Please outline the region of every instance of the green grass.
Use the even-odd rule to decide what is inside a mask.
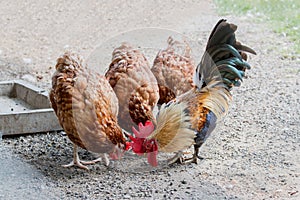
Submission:
[[[282,34],[286,34],[289,39],[295,44],[295,53],[300,55],[300,0],[239,0],[214,0],[218,7],[218,11],[221,15],[232,14],[240,15],[244,15],[248,13],[255,14],[260,18],[262,18],[272,27],[275,32]]]

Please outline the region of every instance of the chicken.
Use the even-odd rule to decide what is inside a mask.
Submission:
[[[168,47],[164,50],[159,51],[154,61],[153,67],[151,69],[158,82],[160,99],[159,98],[158,104],[161,105],[168,102],[178,96],[190,90],[193,86],[193,73],[195,69],[194,61],[191,55],[191,50],[189,46],[186,42],[184,44],[174,40],[172,37],[168,37]]]
[[[83,60],[78,54],[71,52],[67,52],[57,59],[56,70],[52,78],[52,88],[49,95],[52,106],[59,120],[60,124],[74,145],[73,161],[64,167],[76,165],[81,168],[88,169],[84,164],[92,164],[101,160],[101,158],[91,161],[86,162],[79,159],[77,148],[78,146],[92,152],[103,154],[105,160],[105,164],[108,165],[109,161],[106,154],[110,154],[111,158],[119,158],[125,150],[127,150],[126,140],[117,121],[118,107],[118,100],[111,87],[105,77],[93,72],[89,71]]]
[[[150,69],[149,64],[144,55],[137,49],[126,43],[123,43],[122,45],[114,50],[112,56],[112,61],[105,75],[117,96],[119,101],[119,113],[118,117],[119,123],[124,130],[130,132],[133,125],[140,123],[144,123],[149,120],[155,123],[155,118],[152,111],[156,105],[159,98],[159,92],[157,82]]]
[[[148,162],[153,166],[157,166],[156,156],[159,151],[164,152],[175,152],[176,154],[173,158],[169,159],[169,165],[176,162],[185,163],[197,162],[198,158],[201,159],[199,155],[199,149],[214,129],[218,120],[226,114],[232,97],[230,91],[233,86],[239,86],[245,72],[250,66],[243,58],[247,59],[246,52],[256,54],[254,50],[237,42],[235,37],[236,25],[227,23],[223,18],[217,24],[210,35],[205,52],[197,68],[193,79],[196,86],[187,92],[177,97],[166,105],[163,105],[157,117],[157,128],[151,122],[147,122],[144,127],[141,123],[138,130],[133,129],[135,136],[130,136],[133,152],[140,154],[148,153]],[[184,159],[182,155],[182,151],[186,147],[194,145],[194,155],[190,158]],[[173,112],[169,110],[175,107],[181,107],[181,112]],[[174,115],[182,116],[177,118],[180,122],[174,121]]]

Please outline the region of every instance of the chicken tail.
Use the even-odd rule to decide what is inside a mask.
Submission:
[[[187,105],[182,102],[179,103],[175,102],[171,102],[167,104],[163,104],[157,116],[157,126],[155,130],[152,134],[147,137],[147,139],[155,138],[158,144],[159,149],[157,150],[164,152],[175,152],[180,150],[185,149],[194,144],[194,140],[195,136],[194,131],[190,129],[191,127],[190,119],[187,112]]]
[[[212,112],[213,112],[217,119],[219,120],[224,116],[227,114],[232,97],[226,86],[221,82],[217,80],[213,80],[209,82],[207,86],[201,89],[199,97],[200,97],[199,101],[202,102],[203,107],[207,108],[208,109]]]
[[[245,74],[246,69],[250,69],[250,65],[246,62],[247,58],[247,53],[256,54],[254,50],[242,44],[236,40],[235,33],[237,26],[233,24],[227,23],[225,19],[221,19],[216,25],[210,35],[206,48],[206,50],[199,64],[196,69],[196,73],[194,75],[194,82],[197,86],[199,88],[205,87],[215,76],[219,76],[228,89],[230,89],[234,86],[238,86],[240,85]]]

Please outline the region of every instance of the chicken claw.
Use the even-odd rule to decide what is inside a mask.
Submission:
[[[77,145],[74,144],[73,156],[73,160],[68,164],[62,166],[66,168],[69,167],[74,166],[78,166],[80,168],[88,170],[90,169],[86,166],[84,165],[94,164],[102,160],[102,158],[101,157],[91,161],[83,161],[79,159],[78,151],[77,149]],[[108,158],[106,157],[108,156],[103,156],[106,158],[105,161],[105,165],[108,166],[109,162]],[[107,161],[108,159],[108,163],[107,165]]]
[[[183,157],[183,153],[184,152],[181,151],[177,152],[175,156],[169,159],[168,160],[168,165],[173,165],[171,164],[178,163],[183,164],[184,159],[183,159],[182,155]]]
[[[198,160],[203,160],[204,158],[198,155],[199,151],[197,148],[192,157],[188,158],[184,158],[183,155],[184,153],[181,151],[179,152],[173,157],[168,160],[168,164],[170,165],[175,163],[184,164],[188,164],[193,163],[198,164]]]

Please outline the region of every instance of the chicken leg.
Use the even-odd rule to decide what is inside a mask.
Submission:
[[[84,165],[95,164],[95,163],[100,161],[103,159],[100,157],[94,160],[90,161],[84,161],[80,160],[78,153],[78,146],[74,144],[73,155],[73,159],[69,164],[65,165],[62,166],[68,168],[69,167],[74,166],[74,165],[79,167],[80,168],[88,170],[89,168],[86,166]]]
[[[179,163],[182,164],[183,162],[183,153],[184,152],[180,151],[176,153],[175,156],[169,159],[168,160],[168,165],[171,165],[175,163]]]
[[[192,163],[198,164],[198,159],[201,160],[205,159],[197,154],[199,154],[199,150],[200,146],[196,145],[194,145],[194,153],[192,157],[190,158],[185,159],[181,158],[183,159],[182,162],[183,164],[187,164]]]
[[[192,157],[190,158],[184,158],[183,156],[183,152],[181,151],[177,152],[176,155],[168,160],[168,164],[171,165],[175,163],[184,164],[188,164],[193,163],[198,164],[198,159],[201,160],[205,159],[204,158],[198,155],[199,151],[199,146],[196,146],[195,144],[194,148],[194,152]]]

